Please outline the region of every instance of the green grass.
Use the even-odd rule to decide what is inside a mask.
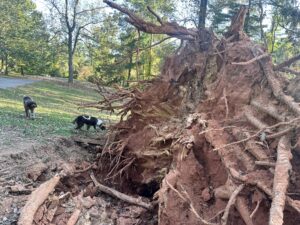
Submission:
[[[92,102],[99,101],[101,96],[91,89],[85,89],[70,87],[54,82],[42,81],[12,89],[0,89],[0,135],[5,134],[9,136],[9,132],[16,133],[20,136],[18,137],[40,140],[54,136],[60,135],[63,136],[69,136],[74,133],[74,125],[71,123],[78,114],[86,114],[95,116],[99,118],[114,120],[118,117],[113,117],[101,112],[96,109],[78,109],[77,103]],[[30,96],[37,102],[38,106],[36,109],[36,120],[31,120],[25,119],[22,99],[24,95]],[[92,128],[89,132],[94,132]]]

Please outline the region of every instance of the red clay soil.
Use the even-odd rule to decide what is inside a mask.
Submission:
[[[116,100],[118,96],[124,100],[121,113],[128,118],[117,124],[109,137],[94,170],[99,180],[130,195],[139,195],[147,198],[158,204],[150,214],[157,217],[157,223],[161,225],[231,224],[242,225],[259,225],[300,224],[300,203],[299,199],[300,177],[300,168],[299,159],[300,145],[298,128],[300,112],[299,107],[291,96],[287,96],[283,91],[290,82],[280,74],[274,72],[270,56],[266,54],[264,48],[254,43],[245,35],[240,27],[233,23],[229,32],[220,40],[211,32],[206,31],[204,39],[201,35],[194,41],[186,41],[183,47],[175,54],[166,59],[161,75],[143,92],[137,88],[131,91],[121,90],[107,97],[108,101],[104,108],[112,107],[109,99]],[[74,196],[82,190],[86,193],[85,197],[93,197],[95,193],[92,182],[88,187],[78,185],[78,178],[67,178],[74,180],[68,185],[66,180],[62,182],[65,192],[72,187]],[[148,220],[144,213],[139,212],[140,218],[146,224],[156,223],[155,220]],[[81,178],[86,185],[90,181],[88,174],[84,173]]]
[[[245,184],[229,213],[226,224],[267,224],[270,219],[269,214],[272,201],[272,188],[278,143],[281,136],[278,132],[286,127],[278,125],[272,126],[282,121],[298,120],[294,112],[273,95],[273,87],[269,85],[264,66],[273,67],[269,57],[252,61],[244,65],[238,65],[233,63],[247,62],[256,57],[255,50],[264,54],[264,49],[251,42],[245,35],[244,38],[232,41],[221,40],[216,48],[211,47],[208,51],[197,50],[198,43],[188,42],[178,55],[167,58],[159,80],[154,82],[152,86],[131,100],[135,104],[131,105],[129,118],[116,126],[115,141],[106,152],[113,154],[118,165],[112,168],[112,174],[124,175],[135,187],[141,187],[135,191],[143,196],[152,195],[157,190],[155,197],[159,198],[159,225],[184,224],[214,224],[225,223],[223,216],[225,208],[232,193],[241,184]],[[300,187],[299,166],[292,159],[294,178],[290,180],[287,203],[284,210],[284,224],[300,223],[299,206],[297,191]],[[274,77],[282,86],[288,83],[283,77]],[[255,165],[256,161],[265,161],[272,166]],[[291,133],[292,139],[298,141],[298,135]],[[294,157],[299,157],[293,150]]]

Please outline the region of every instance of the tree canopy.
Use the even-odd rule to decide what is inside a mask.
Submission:
[[[127,23],[119,12],[107,8],[102,2],[75,0],[60,1],[52,0],[43,0],[44,7],[37,9],[36,4],[31,0],[1,0],[0,5],[0,16],[2,23],[0,30],[0,46],[1,72],[6,74],[14,73],[68,77],[70,82],[74,79],[99,80],[107,84],[118,83],[127,86],[136,81],[150,79],[158,75],[163,61],[166,56],[176,53],[176,49],[180,46],[180,41],[175,38],[170,38],[163,34],[150,34],[144,33]],[[123,3],[125,7],[129,8],[149,22],[155,24],[162,22],[175,23],[190,28],[208,27],[217,34],[222,33],[230,24],[230,19],[242,4],[249,8],[245,22],[245,32],[258,43],[263,44],[273,56],[275,62],[279,63],[299,52],[299,31],[300,14],[298,1],[272,0],[246,0],[242,1],[226,0],[190,0],[182,2],[171,0],[164,1],[160,0],[152,1],[129,0]],[[297,70],[297,64],[293,64],[292,69]]]

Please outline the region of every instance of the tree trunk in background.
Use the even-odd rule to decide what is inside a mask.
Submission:
[[[152,47],[150,47],[149,52],[149,60],[148,67],[147,76],[150,80],[152,73]],[[150,37],[150,46],[152,46],[153,36],[153,34],[151,34]]]
[[[24,72],[23,66],[20,67],[21,73],[21,75],[24,76],[25,75]]]
[[[6,52],[5,57],[5,75],[8,75],[8,55]]]
[[[201,0],[200,5],[199,15],[198,28],[204,28],[205,26],[206,17],[207,13],[207,8],[208,0]]]
[[[266,48],[268,47],[267,40],[266,40],[263,28],[263,24],[264,12],[262,2],[262,0],[259,0],[260,16],[260,24],[261,40],[263,41]]]
[[[127,85],[128,87],[129,85],[129,81],[131,77],[131,71],[132,71],[131,67],[133,59],[132,53],[130,56],[129,68],[128,70]]]
[[[72,34],[70,31],[68,34],[68,74],[69,72],[68,82],[72,84],[73,82],[74,69],[73,66],[73,56],[72,39]]]
[[[138,29],[138,36],[137,43],[137,47],[136,62],[136,79],[139,80],[140,80],[139,67],[139,46],[140,36],[140,32]]]
[[[272,20],[271,30],[272,36],[271,49],[270,53],[273,53],[274,49],[275,42],[276,38],[276,32],[278,25],[277,21],[275,20],[277,20],[275,15],[273,15]]]
[[[4,65],[4,58],[2,56],[1,61],[1,73],[3,71]]]
[[[248,2],[248,10],[246,15],[244,29],[247,34],[249,34],[249,26],[250,16],[250,12],[252,4],[252,1],[250,0]]]

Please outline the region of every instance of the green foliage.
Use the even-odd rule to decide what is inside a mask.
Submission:
[[[0,33],[0,58],[4,61],[6,61],[6,67],[11,67],[15,71],[20,73],[21,65],[25,71],[25,73],[30,74],[45,73],[49,67],[49,64],[44,62],[49,61],[47,52],[48,50],[48,45],[47,41],[49,37],[46,30],[46,27],[43,20],[42,14],[35,10],[35,4],[29,0],[2,0],[0,3],[0,19],[4,18],[5,22],[1,24]],[[2,68],[5,65],[1,65]]]
[[[140,32],[124,20],[124,15],[114,10],[92,12],[80,15],[80,22],[89,22],[93,23],[82,30],[73,58],[74,74],[75,78],[88,80],[101,79],[105,84],[110,85],[116,83],[123,85],[130,85],[133,81],[150,79],[159,74],[164,58],[173,53],[178,46],[178,41],[171,39],[167,40],[156,46],[152,46],[166,38],[165,35],[153,35]],[[2,22],[0,29],[0,70],[7,68],[14,72],[21,73],[22,68],[26,74],[47,74],[57,77],[68,77],[68,56],[67,37],[60,26],[63,21],[61,16],[54,17],[37,11],[32,0],[1,0],[0,5],[0,18]],[[299,1],[293,0],[245,0],[241,1],[229,0],[208,0],[208,7],[206,25],[219,34],[225,33],[232,18],[242,4],[250,7],[245,22],[245,32],[257,42],[265,45],[273,56],[275,62],[280,62],[299,52],[300,19]],[[158,24],[157,20],[147,9],[148,5],[165,21],[171,21],[175,20],[182,25],[198,27],[201,0],[191,0],[179,2],[172,0],[129,0],[123,2],[124,6],[134,12],[147,21]],[[81,9],[92,6],[81,0],[80,5]],[[59,7],[63,7],[64,1],[55,1]],[[96,23],[100,17],[102,23]],[[49,21],[54,21],[51,27]]]

